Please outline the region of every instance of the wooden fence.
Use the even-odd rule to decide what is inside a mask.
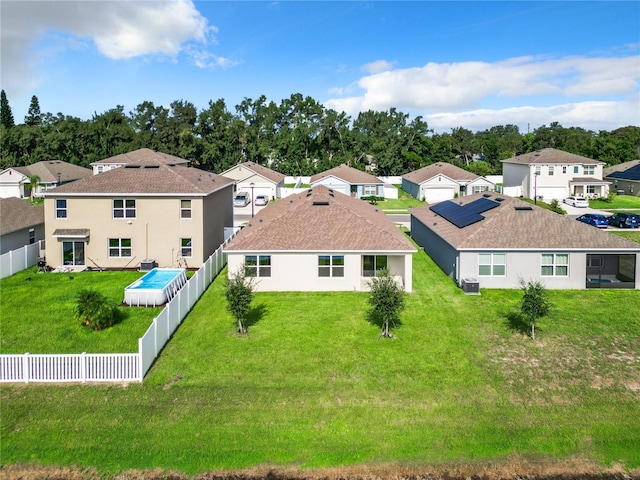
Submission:
[[[223,249],[234,236],[230,236],[207,260],[155,319],[147,331],[138,342],[138,353],[92,354],[18,354],[0,355],[0,382],[125,382],[136,381],[141,382],[162,349],[198,300],[226,264],[226,254]]]

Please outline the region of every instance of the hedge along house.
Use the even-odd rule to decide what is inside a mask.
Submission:
[[[401,230],[373,205],[340,193],[321,185],[299,194],[291,195],[263,209],[236,236],[225,249],[227,256],[229,275],[233,274],[243,267],[248,277],[256,277],[256,291],[368,291],[370,280],[385,266],[408,293],[412,290],[412,255],[417,251]]]
[[[451,279],[460,285],[468,279],[475,279],[481,288],[519,288],[521,280],[539,279],[550,289],[623,288],[640,290],[640,245],[634,242],[575,220],[508,196],[486,193],[411,209],[411,236]]]
[[[319,185],[323,185],[337,192],[357,198],[373,196],[380,197],[385,197],[384,182],[378,178],[370,174],[343,164],[332,169],[313,175],[310,179],[310,184],[312,188]]]
[[[430,203],[434,203],[476,193],[495,190],[495,184],[480,176],[451,164],[443,162],[439,162],[406,174],[402,178],[402,189],[417,199]]]
[[[235,184],[235,192],[245,192],[253,195],[252,201],[255,201],[255,196],[264,195],[270,200],[280,198],[284,187],[285,175],[253,162],[245,162],[236,165],[224,171],[219,175],[233,180]]]
[[[233,226],[232,181],[218,175],[201,170],[167,163],[155,152],[142,152],[140,163],[123,166],[58,188],[45,195],[45,226],[47,263],[51,266],[69,266],[80,269],[84,267],[101,268],[138,268],[144,260],[162,266],[200,267],[224,240],[224,228]]]

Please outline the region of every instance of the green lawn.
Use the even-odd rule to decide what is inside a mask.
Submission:
[[[589,203],[590,207],[595,209],[610,210],[631,209],[640,211],[640,197],[627,195],[616,196],[618,195],[612,197],[612,201],[608,202],[604,200],[590,200]]]
[[[387,199],[377,203],[378,207],[385,211],[393,210],[393,213],[407,213],[408,209],[420,206],[425,205],[425,201],[420,201],[403,190],[400,185],[395,185],[398,190],[398,199]]]
[[[577,458],[608,465],[618,462],[630,468],[640,467],[640,315],[640,296],[637,291],[550,291],[555,308],[551,316],[538,323],[536,342],[530,340],[516,314],[520,291],[484,290],[480,296],[465,296],[422,251],[414,257],[414,288],[393,339],[379,339],[379,329],[367,320],[367,293],[257,293],[249,319],[249,335],[237,337],[234,322],[225,309],[223,276],[217,278],[175,334],[142,384],[116,385],[4,385],[0,386],[2,463],[28,462],[98,468],[102,472],[160,468],[189,473],[260,465],[304,467],[355,465],[421,465],[498,462],[516,453],[531,461]]]
[[[640,230],[635,229],[633,230],[625,230],[611,231],[612,234],[615,234],[624,238],[640,243]]]
[[[0,353],[133,353],[138,351],[138,338],[142,337],[155,317],[160,313],[160,308],[142,308],[120,307],[123,319],[111,328],[102,332],[97,332],[80,325],[75,318],[76,296],[83,288],[93,288],[120,304],[123,300],[125,287],[143,275],[139,272],[121,271],[66,273],[36,273],[34,267],[0,281],[0,317],[1,321],[0,344]]]

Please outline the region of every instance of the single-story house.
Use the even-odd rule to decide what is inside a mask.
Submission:
[[[16,197],[19,198],[29,198],[32,193],[36,197],[41,197],[43,193],[64,184],[92,176],[92,170],[66,162],[57,160],[50,160],[48,161],[41,161],[30,165],[18,167],[9,167],[0,172],[0,198]],[[30,179],[37,175],[39,180],[33,192]]]
[[[232,181],[218,175],[195,168],[166,163],[162,153],[154,164],[148,152],[140,152],[146,162],[136,162],[62,186],[45,194],[45,231],[47,263],[52,267],[63,266],[102,268],[133,268],[154,263],[161,267],[178,267],[199,268],[224,241],[225,227],[233,227]]]
[[[44,209],[43,205],[35,205],[25,200],[14,197],[0,199],[0,255],[44,239],[45,228],[44,225]]]
[[[503,191],[506,195],[515,196],[522,196],[532,199],[537,196],[547,202],[553,199],[560,201],[569,196],[574,195],[591,198],[608,196],[610,182],[603,180],[603,173],[604,163],[578,155],[551,148],[539,150],[503,160]]]
[[[222,176],[230,179],[235,182],[235,192],[245,192],[253,196],[252,201],[259,195],[266,195],[269,200],[281,198],[285,180],[285,175],[270,169],[254,162],[243,162],[219,174]]]
[[[384,182],[378,178],[370,174],[344,164],[314,175],[310,179],[311,188],[321,185],[331,188],[333,191],[359,198],[373,196],[384,197]]]
[[[605,179],[611,182],[615,191],[620,191],[627,195],[640,196],[640,160],[628,162],[614,166],[618,168],[605,169]]]
[[[423,200],[429,203],[434,203],[476,193],[495,190],[495,184],[485,178],[451,164],[443,162],[438,162],[406,174],[402,178],[402,189],[419,200]]]
[[[225,248],[230,276],[242,268],[248,277],[255,277],[256,291],[369,291],[371,278],[376,276],[381,269],[388,268],[407,293],[412,290],[412,256],[416,250],[400,229],[380,210],[373,205],[337,192],[330,188],[320,185],[302,193],[291,195],[261,210],[236,236]]]
[[[190,166],[189,160],[159,152],[147,148],[143,148],[134,151],[113,156],[90,164],[93,170],[93,175],[103,173],[110,170],[132,164],[144,164],[147,160],[154,164],[161,162],[172,165]]]
[[[640,244],[515,198],[493,193],[483,193],[410,210],[411,236],[451,279],[460,285],[477,282],[480,288],[519,288],[520,279],[541,281],[550,289],[626,288],[640,290]]]

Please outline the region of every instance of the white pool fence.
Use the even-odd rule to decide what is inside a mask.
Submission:
[[[141,382],[160,352],[192,308],[226,264],[226,255],[224,248],[234,236],[231,236],[216,250],[171,301],[167,303],[161,313],[155,318],[143,337],[138,340],[138,353],[90,354],[86,353],[76,354],[0,354],[0,382],[130,382],[134,381]]]

